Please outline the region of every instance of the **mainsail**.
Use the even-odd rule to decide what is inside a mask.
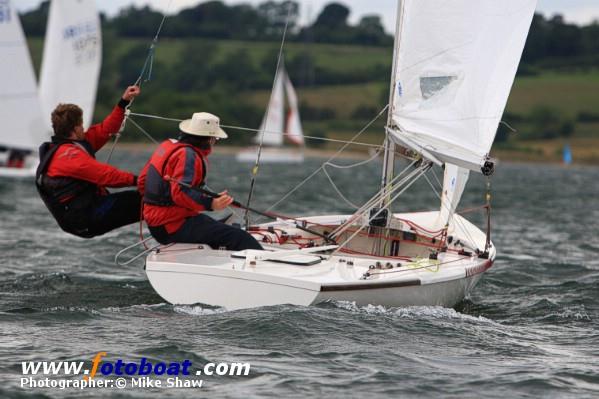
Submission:
[[[260,143],[261,139],[264,145],[271,146],[280,146],[283,144],[284,118],[284,79],[285,73],[283,68],[281,66],[276,75],[273,90],[268,107],[258,134],[254,139],[255,143]]]
[[[253,140],[258,144],[260,140],[263,131],[263,144],[270,146],[282,146],[285,133],[291,142],[297,145],[303,145],[305,142],[300,118],[298,98],[295,90],[290,79],[283,66],[281,66],[277,74],[269,105],[258,134]],[[285,97],[287,97],[289,107],[289,111],[286,118],[284,117],[285,103]]]
[[[285,72],[285,90],[289,105],[289,110],[287,120],[287,129],[286,131],[288,139],[297,145],[304,145],[305,142],[300,117],[298,99],[297,95],[288,74]]]
[[[44,114],[49,115],[58,103],[73,103],[78,105],[82,108],[84,116],[84,126],[89,126],[93,116],[97,87],[101,64],[101,31],[100,20],[94,0],[53,0],[51,4],[44,48],[40,80],[40,97]]]
[[[488,156],[516,73],[536,5],[536,0],[455,0],[449,1],[427,0],[403,0],[401,4],[400,21],[395,50],[397,65],[393,79],[392,124],[388,129],[395,143],[407,146],[440,163],[448,162],[467,169],[480,171]]]
[[[2,126],[0,130],[0,145],[18,149],[36,149],[45,138],[47,130],[44,124],[36,85],[35,76],[24,34],[16,11],[8,0],[1,0],[0,5],[0,119]]]

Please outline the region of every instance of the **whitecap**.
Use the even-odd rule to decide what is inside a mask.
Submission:
[[[191,305],[177,305],[172,308],[176,313],[185,314],[195,316],[211,315],[216,314],[223,313],[227,311],[225,308],[207,308],[197,305],[189,306]]]
[[[439,306],[413,306],[397,308],[388,308],[381,305],[370,305],[358,306],[355,302],[345,301],[331,301],[333,305],[339,308],[353,312],[357,312],[369,314],[384,314],[396,316],[401,318],[418,319],[428,318],[437,319],[458,319],[471,321],[488,323],[496,325],[500,324],[483,316],[474,316],[461,313],[451,308],[447,308]]]

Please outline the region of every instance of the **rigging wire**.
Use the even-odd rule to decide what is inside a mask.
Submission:
[[[336,158],[350,145],[354,143],[357,138],[361,135],[377,120],[385,113],[389,106],[388,104],[369,122],[355,135],[347,142],[343,146],[318,168],[301,182],[288,192],[280,199],[268,208],[266,211],[269,211],[273,209],[286,199],[322,170],[327,162],[329,162]]]
[[[368,159],[353,164],[347,165],[338,165],[331,162],[326,162],[322,170],[325,175],[329,181],[331,185],[340,198],[344,200],[349,206],[355,209],[359,209],[360,207],[356,205],[347,198],[341,191],[334,182],[332,178],[328,172],[325,166],[330,166],[334,168],[343,169],[348,169],[364,165],[374,160],[379,156],[383,146],[381,146],[374,154],[373,156]]]
[[[139,75],[133,86],[137,86],[141,87],[142,83],[150,82],[153,69],[155,51],[161,31],[162,31],[167,15],[172,3],[172,0],[170,0],[166,10],[163,14],[163,16],[155,35],[151,43],[145,60]],[[135,100],[133,98],[126,107],[125,112],[125,116],[118,132],[114,136],[115,138],[113,142],[109,153],[106,160],[106,163],[110,163],[111,158],[115,149],[125,128],[128,120],[131,113],[130,108]],[[156,141],[152,138],[151,140],[156,143]],[[147,133],[146,131],[146,136],[150,136]],[[146,77],[144,80],[144,74]]]
[[[304,138],[309,140],[329,142],[335,143],[350,144],[358,146],[369,147],[379,151],[383,146],[380,145],[362,142],[334,139],[323,137],[304,135]],[[266,134],[289,136],[291,135],[287,133],[271,131],[257,129],[238,126],[221,124],[222,128],[242,131],[248,133],[264,132]],[[180,122],[184,120],[182,119],[165,117],[156,115],[131,112],[130,116],[142,117],[143,118],[154,119],[173,122]]]
[[[337,252],[343,248],[357,235],[368,225],[370,221],[374,219],[378,216],[385,210],[400,196],[418,180],[431,166],[430,164],[423,164],[418,168],[416,169],[408,175],[405,179],[405,185],[388,203],[383,206],[373,215],[367,218],[355,232],[335,249],[332,253],[333,254]],[[338,231],[334,234],[338,235],[344,231]],[[383,190],[380,191],[384,191],[384,194],[387,195],[387,192]],[[400,187],[404,184],[398,184]]]
[[[476,246],[476,242],[463,221],[457,218],[450,217],[462,231],[466,236],[472,245]],[[437,190],[426,174],[423,175],[430,186],[433,192],[438,198],[440,200],[441,206],[445,207],[446,210],[451,214],[451,208],[453,204],[448,205],[443,202],[442,196]],[[436,179],[436,176],[433,172],[433,174]]]
[[[244,216],[246,229],[248,229],[250,224],[248,208],[251,206],[251,202],[259,169],[263,145],[264,132],[261,132],[256,160],[255,164],[251,171],[252,179],[251,177],[250,187],[246,204],[246,210]],[[278,55],[276,69],[268,105],[267,114],[270,110],[271,102],[272,102],[275,88],[281,73],[281,65],[285,41],[292,9],[292,3],[289,3],[287,16]]]

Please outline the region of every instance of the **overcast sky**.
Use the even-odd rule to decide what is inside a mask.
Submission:
[[[564,15],[567,21],[582,24],[587,24],[595,20],[599,20],[599,0],[538,0],[538,11],[548,16],[558,13]],[[362,16],[366,14],[377,14],[381,16],[387,30],[391,32],[394,28],[396,0],[335,0],[346,5],[353,11],[350,17],[352,23],[356,22]],[[154,8],[165,12],[171,2],[170,12],[174,12],[186,7],[197,4],[201,0],[97,0],[96,2],[101,11],[113,16],[121,8],[129,4],[144,5],[149,4]],[[325,4],[332,2],[332,0],[298,0],[301,5],[302,23],[311,20],[317,16]],[[25,11],[37,7],[41,0],[11,0],[20,10]],[[259,4],[266,0],[224,0],[228,4],[246,3]]]

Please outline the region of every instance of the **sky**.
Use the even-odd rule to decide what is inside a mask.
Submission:
[[[595,20],[599,21],[599,0],[538,0],[537,10],[547,16],[551,16],[557,13],[564,15],[566,21],[579,24],[588,24]],[[387,32],[392,32],[395,26],[396,0],[335,0],[349,7],[352,11],[350,18],[351,23],[357,22],[363,15],[374,14],[381,16]],[[201,0],[96,0],[100,10],[110,15],[116,14],[120,8],[132,4],[140,6],[149,4],[155,9],[165,12],[170,8],[169,12],[175,12],[181,9],[197,4]],[[315,18],[325,5],[334,0],[298,0],[301,5],[301,18],[302,24]],[[26,11],[38,6],[41,0],[12,0],[13,4],[21,11]],[[266,0],[224,0],[226,4],[246,3],[259,4]]]

